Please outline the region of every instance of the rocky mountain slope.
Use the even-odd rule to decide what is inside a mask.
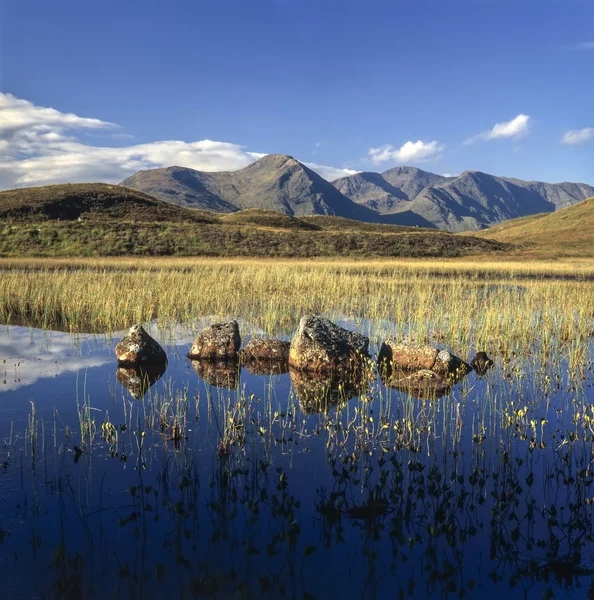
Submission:
[[[543,212],[553,212],[594,195],[594,187],[584,184],[565,183],[553,184],[499,177],[476,171],[467,171],[456,177],[446,177],[411,167],[397,167],[381,173],[362,172],[330,183],[298,161],[286,155],[268,155],[243,169],[231,172],[203,172],[178,166],[142,171],[123,181],[122,185],[138,190],[177,205],[229,213],[251,208],[274,210],[293,216],[332,215],[368,222],[440,228],[454,232],[479,230],[506,220]]]

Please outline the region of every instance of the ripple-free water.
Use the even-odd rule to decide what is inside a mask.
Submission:
[[[594,376],[591,358],[571,370],[565,354],[541,362],[533,355],[498,357],[485,378],[472,373],[446,397],[425,402],[374,380],[356,397],[335,386],[318,413],[304,382],[288,374],[257,376],[243,367],[236,374],[214,369],[196,369],[185,357],[193,338],[189,328],[158,337],[170,356],[166,370],[147,392],[118,370],[113,350],[119,336],[78,335],[2,326],[0,338],[0,466],[0,598],[252,598],[380,598],[471,597],[492,598],[589,597],[594,580],[592,437],[594,433]],[[313,389],[324,389],[324,382],[312,381]],[[469,349],[453,348],[466,359]]]

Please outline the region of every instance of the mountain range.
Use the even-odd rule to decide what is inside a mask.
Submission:
[[[230,172],[203,172],[179,166],[141,171],[123,181],[121,185],[138,190],[179,206],[231,213],[251,207],[278,211],[292,216],[331,215],[368,222],[433,227],[454,232],[480,230],[506,220],[538,213],[552,212],[571,205],[594,195],[594,187],[586,184],[572,183],[554,184],[499,177],[476,171],[467,171],[456,177],[446,177],[411,167],[397,167],[380,173],[362,172],[330,182],[292,157],[278,154],[265,156],[243,169]]]

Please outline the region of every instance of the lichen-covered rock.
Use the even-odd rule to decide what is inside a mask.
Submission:
[[[427,369],[422,369],[411,373],[403,371],[393,371],[388,374],[381,373],[382,382],[387,386],[420,399],[437,399],[449,393],[453,384],[450,381],[431,370]]]
[[[386,340],[381,346],[378,358],[380,362],[385,362],[401,369],[413,370],[424,369],[432,369],[436,362],[439,352],[437,348],[429,345],[407,344],[398,342],[394,340]]]
[[[488,370],[494,365],[494,361],[490,358],[488,356],[485,351],[479,351],[475,356],[470,363],[470,365],[478,375],[485,375]]]
[[[289,354],[289,365],[297,369],[319,372],[327,372],[337,370],[348,370],[361,364],[363,358],[367,356],[369,343],[368,338],[358,333],[347,330],[322,317],[316,316],[306,316],[301,319],[297,330],[291,342]]]
[[[472,370],[471,366],[458,357],[446,350],[441,350],[438,354],[436,361],[431,370],[444,377],[459,381],[471,372]]]
[[[237,360],[233,361],[215,361],[207,359],[197,359],[191,361],[192,366],[200,378],[209,384],[220,388],[237,389],[239,382],[239,363]]]
[[[278,339],[268,339],[260,337],[252,337],[249,342],[242,351],[242,357],[244,361],[251,360],[288,361],[290,346],[290,342],[285,341]]]
[[[194,359],[221,360],[233,360],[238,358],[241,341],[238,324],[235,320],[230,322],[214,324],[198,332],[190,351],[188,357]]]
[[[166,369],[165,363],[158,365],[149,365],[137,367],[119,367],[116,372],[116,378],[121,385],[126,388],[135,399],[141,399],[155,382],[161,378]]]
[[[115,351],[118,362],[124,366],[138,366],[160,364],[164,364],[168,361],[166,354],[162,347],[149,335],[141,325],[134,325],[129,330],[127,334],[120,340],[116,346]]]
[[[335,373],[319,373],[294,369],[290,367],[289,372],[293,388],[303,414],[308,415],[322,412],[326,413],[333,407],[345,404],[351,399],[361,395],[365,392],[365,386],[360,372],[341,373],[340,375]]]
[[[393,340],[389,340],[382,343],[378,357],[381,366],[411,372],[422,370],[430,370],[442,377],[458,380],[466,376],[472,369],[466,362],[446,350],[441,350],[429,345],[404,344]]]

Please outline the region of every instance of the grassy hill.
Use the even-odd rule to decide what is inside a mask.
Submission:
[[[507,243],[520,244],[526,252],[533,253],[543,257],[562,256],[589,257],[594,256],[594,197],[553,213],[545,213],[507,221],[480,233],[474,235]]]
[[[184,221],[198,223],[213,223],[218,221],[218,216],[207,211],[188,210],[157,199],[142,192],[121,186],[98,183],[86,183],[82,184],[65,184],[0,191],[0,219],[23,220],[35,221],[40,220],[76,220],[80,218],[86,218],[94,220],[156,221]]]
[[[73,184],[14,190],[0,192],[0,256],[69,256],[73,257],[108,256],[229,256],[264,257],[454,257],[505,251],[509,249],[508,245],[493,240],[459,236],[435,230],[365,223],[340,217],[327,216],[298,218],[270,210],[254,209],[224,214],[176,206],[124,187],[101,184]]]

